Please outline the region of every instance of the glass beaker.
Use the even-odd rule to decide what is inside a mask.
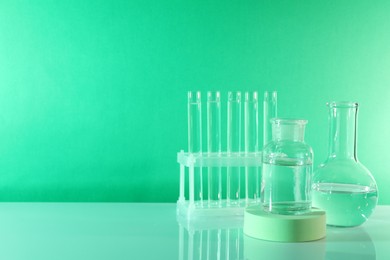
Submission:
[[[311,147],[304,142],[304,132],[307,120],[282,119],[276,118],[271,120],[272,126],[272,141],[267,144],[263,150],[262,176],[261,189],[261,201],[264,210],[272,213],[281,214],[301,214],[309,211],[311,207],[312,164],[313,158],[313,153]]]
[[[327,225],[348,227],[357,226],[365,222],[372,213],[377,203],[377,186],[375,181],[369,170],[358,161],[356,148],[357,144],[357,121],[358,103],[352,102],[331,102],[327,104],[329,108],[329,149],[328,158],[315,171],[313,179],[313,206],[320,208],[327,212]]]

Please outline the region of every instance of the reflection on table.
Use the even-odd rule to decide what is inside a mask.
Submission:
[[[323,239],[316,241],[300,243],[284,243],[261,240],[247,236],[243,233],[242,220],[237,219],[220,221],[221,220],[199,221],[188,222],[182,219],[178,219],[179,233],[179,260],[191,259],[249,259],[300,259],[304,260],[321,259],[376,259],[376,254],[375,247],[369,235],[363,227],[349,228],[345,228],[327,227],[327,237]]]

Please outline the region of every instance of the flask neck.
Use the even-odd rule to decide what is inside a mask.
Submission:
[[[272,126],[272,140],[274,141],[278,141],[287,140],[299,142],[304,142],[304,138],[305,128],[307,121],[305,120],[280,119],[277,118],[271,120]]]
[[[330,136],[329,141],[329,159],[352,159],[357,161],[357,148],[356,144],[357,126],[357,118],[358,104],[353,102],[333,102],[328,104],[329,108],[329,132]]]

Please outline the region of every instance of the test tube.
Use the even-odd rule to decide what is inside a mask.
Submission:
[[[244,113],[245,148],[245,153],[254,152],[258,152],[259,141],[258,138],[258,91],[252,92],[245,92]],[[245,193],[246,203],[249,204],[256,202],[259,197],[259,187],[260,183],[259,176],[259,167],[253,167],[245,166]]]
[[[263,120],[263,147],[268,144],[268,142],[272,140],[272,126],[270,120],[277,117],[277,92],[275,91],[266,91],[264,92],[263,113],[264,113]]]
[[[228,156],[241,151],[241,92],[237,91],[238,92],[228,92],[228,109],[227,124],[227,150]],[[227,202],[228,206],[238,206],[240,197],[240,167],[233,167],[229,166],[231,167],[227,167]]]
[[[220,92],[218,91],[213,92],[209,91],[207,94],[207,133],[208,149],[208,153],[221,153],[221,113]],[[222,196],[221,191],[221,167],[208,167],[208,201],[210,206],[216,206],[220,205]]]
[[[202,124],[201,93],[198,91],[189,91],[188,94],[188,149],[189,153],[202,153]],[[189,195],[190,203],[200,204],[203,205],[203,190],[202,171],[202,167],[190,167],[189,170]]]

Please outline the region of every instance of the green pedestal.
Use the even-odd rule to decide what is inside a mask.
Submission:
[[[287,242],[301,242],[317,240],[326,237],[326,215],[324,211],[314,208],[309,212],[301,215],[283,215],[273,214],[266,212],[259,206],[252,206],[245,209],[244,222],[244,233],[249,236],[260,239],[272,241]]]

